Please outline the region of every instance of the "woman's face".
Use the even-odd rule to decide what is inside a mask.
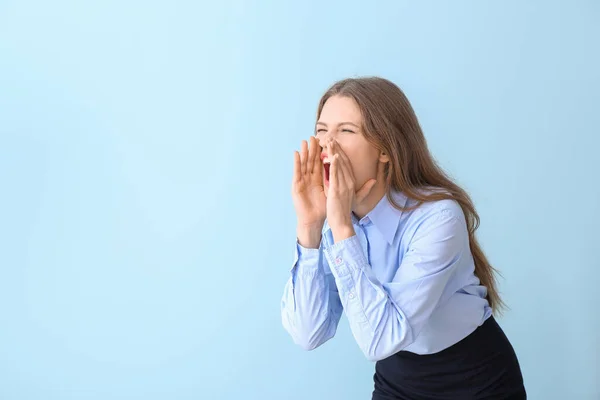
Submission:
[[[360,189],[369,179],[378,179],[377,175],[379,162],[383,162],[381,152],[366,140],[362,130],[363,120],[359,107],[351,97],[333,96],[328,99],[324,105],[316,125],[316,138],[323,149],[322,158],[324,169],[323,173],[325,192],[327,196],[329,184],[329,165],[330,161],[326,146],[329,140],[335,140],[341,149],[347,156],[350,161],[352,171],[355,178],[355,190]]]

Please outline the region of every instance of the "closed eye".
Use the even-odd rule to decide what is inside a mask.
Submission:
[[[343,129],[342,132],[355,133],[355,132],[349,129]]]

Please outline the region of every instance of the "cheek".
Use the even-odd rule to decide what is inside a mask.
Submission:
[[[352,166],[352,171],[356,180],[357,180],[357,184],[362,184],[368,180],[376,177],[377,171],[377,165],[378,159],[373,159],[370,155],[364,154],[358,154],[353,157],[349,156],[350,161]]]
[[[372,169],[370,163],[363,157],[359,155],[353,157],[349,156],[350,161],[352,170],[354,176],[357,180],[361,180],[364,176],[369,174],[371,169]]]
[[[362,184],[368,180],[375,177],[377,169],[378,152],[373,150],[367,143],[353,141],[353,142],[338,140],[340,147],[345,153],[349,160],[351,165],[352,172],[358,184]]]

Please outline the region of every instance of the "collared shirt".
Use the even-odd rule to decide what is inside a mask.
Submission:
[[[372,211],[360,220],[353,216],[353,223],[356,235],[335,243],[329,225],[325,223],[319,249],[307,249],[296,243],[294,263],[282,297],[281,308],[283,325],[297,344],[308,350],[315,349],[334,336],[341,316],[345,312],[355,339],[366,357],[372,361],[384,359],[400,351],[408,351],[418,354],[436,353],[456,343],[471,333],[491,315],[492,311],[486,298],[487,290],[474,274],[474,261],[471,253],[465,217],[458,203],[452,200],[446,200],[424,203],[412,211],[400,211],[384,196]],[[400,193],[394,193],[393,198],[400,207],[416,204]]]

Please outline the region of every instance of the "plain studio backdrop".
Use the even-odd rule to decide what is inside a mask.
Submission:
[[[404,90],[414,106],[436,159],[473,196],[483,221],[478,235],[493,264],[503,273],[500,288],[511,309],[500,320],[520,358],[530,399],[600,399],[600,266],[598,248],[600,241],[600,162],[598,158],[600,115],[600,3],[595,1],[463,1],[289,2],[267,1],[117,1],[0,1],[0,400],[215,399],[370,399],[374,365],[366,360],[353,339],[345,316],[335,339],[311,353],[297,347],[281,326],[280,298],[293,261],[295,218],[290,195],[293,152],[313,131],[317,101],[329,84],[344,77],[378,75],[391,79]]]

